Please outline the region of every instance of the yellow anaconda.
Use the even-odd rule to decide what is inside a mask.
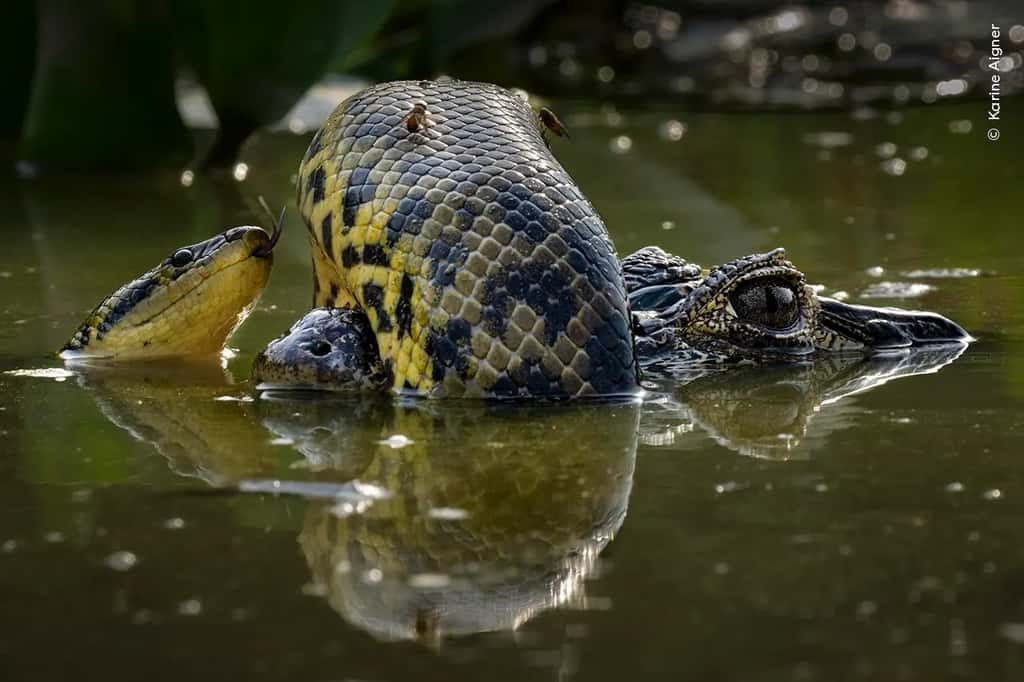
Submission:
[[[451,80],[390,82],[370,87],[342,102],[314,137],[299,168],[298,207],[310,231],[315,277],[314,305],[359,309],[366,313],[394,388],[437,397],[530,396],[569,397],[633,393],[639,381],[622,270],[601,218],[545,145],[533,110],[515,93],[495,85]]]

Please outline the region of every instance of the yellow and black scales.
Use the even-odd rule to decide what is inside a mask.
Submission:
[[[393,82],[370,87],[341,103],[312,141],[299,169],[298,206],[311,234],[315,278],[314,305],[362,309],[368,317],[394,388],[438,397],[537,396],[566,397],[626,394],[637,391],[638,371],[621,267],[604,225],[595,210],[544,144],[534,111],[514,92],[489,84],[444,80]],[[427,105],[424,125],[407,123],[417,101]]]

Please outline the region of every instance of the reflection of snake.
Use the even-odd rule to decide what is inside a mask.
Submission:
[[[511,408],[449,405],[434,410],[422,406],[396,407],[383,433],[402,433],[409,444],[397,449],[381,443],[372,457],[360,456],[360,444],[344,467],[360,479],[380,485],[392,494],[357,513],[343,504],[310,506],[300,540],[315,580],[325,588],[331,605],[348,620],[381,637],[431,639],[439,635],[514,628],[538,611],[582,598],[582,585],[598,555],[623,522],[632,481],[639,410],[638,404],[547,408]],[[297,404],[285,403],[273,423],[284,427]],[[304,440],[293,429],[289,437]]]

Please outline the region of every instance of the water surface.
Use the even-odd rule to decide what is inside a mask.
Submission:
[[[740,680],[1018,678],[1024,671],[1024,468],[1024,369],[1017,149],[1008,125],[999,144],[986,142],[978,104],[901,112],[817,115],[701,115],[562,108],[575,138],[555,151],[601,212],[622,254],[651,242],[705,265],[779,245],[830,294],[944,312],[979,338],[963,355],[743,369],[724,375],[655,382],[644,404],[536,408],[253,395],[246,378],[255,351],[307,310],[312,278],[303,228],[292,213],[264,300],[231,344],[238,352],[225,368],[212,364],[0,377],[0,660],[6,679],[88,678],[407,679],[695,679]],[[137,178],[5,179],[0,189],[4,242],[0,257],[0,371],[61,367],[52,356],[96,301],[179,246],[258,218],[255,197],[285,203],[307,138],[279,133],[256,140],[246,149],[247,178]],[[247,492],[223,492],[244,479]]]

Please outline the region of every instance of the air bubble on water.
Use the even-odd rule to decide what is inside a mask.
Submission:
[[[905,173],[907,165],[904,159],[896,157],[882,162],[881,167],[886,174],[896,177],[901,176]]]
[[[967,134],[971,132],[973,125],[971,121],[966,119],[957,119],[949,122],[948,127],[950,132],[954,134]]]
[[[448,586],[451,582],[450,578],[447,574],[439,573],[422,573],[410,575],[408,582],[409,586],[418,589],[440,589]]]
[[[629,152],[632,147],[632,139],[626,135],[620,135],[613,138],[609,141],[609,148],[612,153],[619,154],[625,154]]]
[[[60,532],[54,531],[45,534],[44,538],[46,542],[54,544],[60,543],[64,541],[64,534]]]
[[[728,574],[731,570],[731,566],[726,562],[716,562],[713,567],[713,571],[716,575],[723,576]]]
[[[164,528],[172,530],[179,530],[185,527],[185,522],[183,518],[179,517],[173,517],[166,520],[163,525]]]
[[[237,162],[233,168],[232,175],[235,180],[241,182],[245,180],[249,172],[249,165],[243,162]]]
[[[344,559],[337,562],[334,567],[334,572],[340,574],[348,574],[351,570],[351,563],[347,560]]]
[[[392,449],[400,449],[408,446],[414,443],[413,440],[402,434],[396,434],[378,442],[378,444],[383,445]]]
[[[983,498],[987,500],[998,500],[1002,498],[1003,494],[1001,490],[997,488],[992,489],[988,490],[983,493]]]
[[[463,520],[469,517],[469,513],[463,509],[452,507],[439,507],[429,509],[428,516],[433,519],[447,521],[452,521]]]
[[[16,550],[18,545],[17,540],[9,539],[0,544],[0,550],[4,553],[11,553]]]
[[[376,584],[381,582],[383,578],[383,572],[378,568],[374,568],[365,572],[363,577],[364,581],[370,584]]]
[[[1017,644],[1024,644],[1024,623],[1005,623],[1000,626],[999,631],[1001,636]]]
[[[843,301],[849,300],[850,296],[848,292],[844,290],[838,290],[840,291],[833,292],[831,296],[834,300]]]
[[[959,493],[963,492],[965,488],[963,484],[959,481],[955,481],[948,484],[944,488],[946,492],[955,493]]]
[[[669,231],[675,228],[675,222],[667,220],[661,223],[661,230]]]
[[[272,445],[279,445],[286,446],[294,444],[294,439],[287,437],[278,437],[268,441]]]
[[[177,609],[179,614],[187,616],[197,616],[201,614],[203,610],[203,605],[200,599],[196,598],[192,598],[184,601],[179,604]]]
[[[193,185],[195,176],[193,171],[186,169],[181,174],[179,180],[180,184],[184,187],[189,187]]]
[[[883,142],[875,147],[875,152],[880,158],[887,159],[893,157],[896,153],[898,149],[897,145],[891,142]]]
[[[669,120],[664,122],[659,126],[658,133],[660,138],[670,141],[677,141],[681,140],[687,130],[686,125],[678,120]]]
[[[929,156],[929,151],[927,147],[921,146],[916,146],[911,149],[909,153],[910,158],[915,161],[919,162],[924,160]]]
[[[876,602],[869,600],[864,600],[859,603],[856,609],[856,614],[859,619],[865,619],[870,617],[877,613],[878,607]]]
[[[123,572],[130,570],[137,565],[138,559],[136,555],[129,551],[120,550],[113,553],[106,558],[104,562],[108,567],[116,571]]]
[[[871,266],[865,270],[865,274],[872,277],[879,277],[883,276],[885,271],[882,266]]]
[[[817,483],[814,487],[815,492],[822,493],[828,492],[829,488],[827,484],[823,483]]]

